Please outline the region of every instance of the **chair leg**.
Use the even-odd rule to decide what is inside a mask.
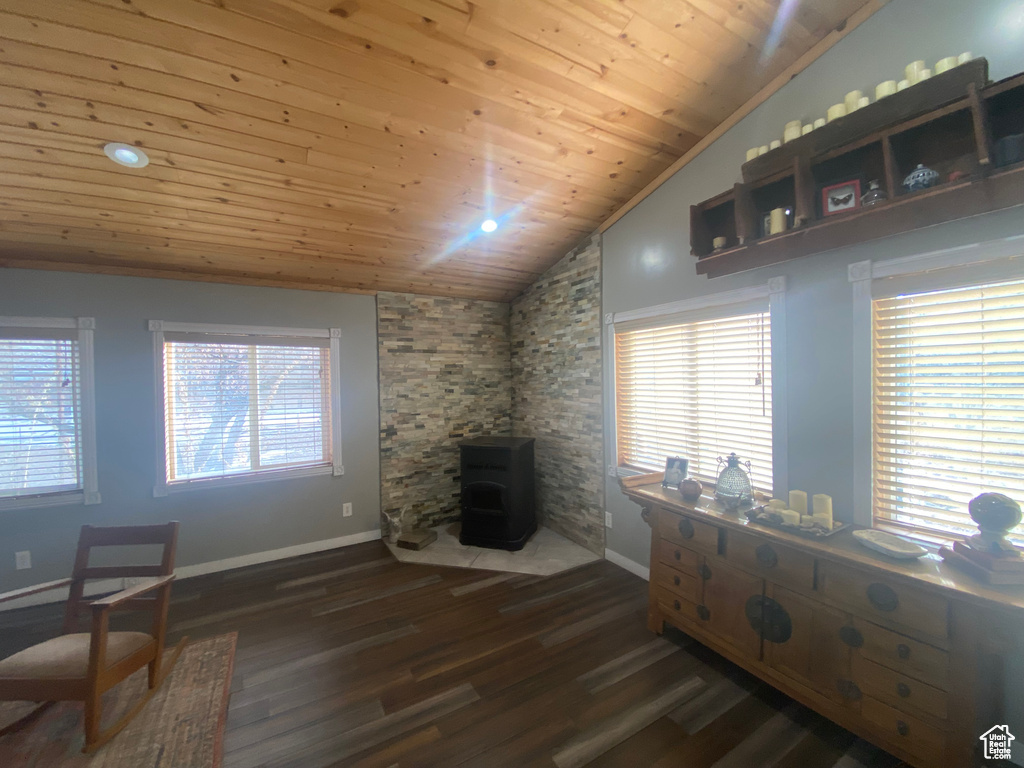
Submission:
[[[102,704],[100,692],[95,690],[90,692],[84,703],[84,714],[85,744],[83,748],[83,752],[89,752],[93,750],[98,739],[102,712]]]
[[[174,667],[189,639],[185,636],[174,649],[166,663],[159,665],[158,669],[160,673],[155,682],[141,699],[117,722],[109,728],[101,733],[98,732],[99,721],[99,711],[97,707],[97,717],[95,723],[97,732],[92,739],[89,735],[89,702],[86,702],[86,742],[83,752],[91,753],[103,746],[127,726],[157,692],[157,688],[165,681]],[[148,671],[152,676],[152,665]]]
[[[156,688],[161,681],[160,674],[161,659],[162,653],[158,652],[155,658],[148,665],[148,688],[151,690]]]

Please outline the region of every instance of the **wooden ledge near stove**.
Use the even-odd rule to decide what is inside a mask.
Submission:
[[[866,550],[850,535],[856,526],[819,541],[760,526],[722,508],[707,493],[695,504],[686,503],[676,489],[661,487],[661,473],[619,479],[624,494],[642,508],[644,518],[652,528],[648,624],[659,635],[668,622],[783,692],[917,768],[963,768],[980,764],[980,735],[994,725],[1005,723],[1006,662],[1009,655],[1024,653],[1024,587],[990,587],[949,566],[932,554],[915,561],[896,561]]]

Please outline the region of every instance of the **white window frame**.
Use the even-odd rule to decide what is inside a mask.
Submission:
[[[606,444],[607,473],[609,477],[624,477],[641,473],[618,465],[617,446],[617,399],[615,389],[615,326],[619,323],[630,323],[640,320],[651,320],[653,325],[660,318],[707,309],[720,309],[723,316],[728,315],[731,307],[739,307],[757,299],[768,298],[771,336],[772,404],[772,442],[773,484],[775,496],[788,491],[788,420],[786,332],[786,277],[778,276],[769,279],[766,284],[722,292],[634,310],[604,314],[604,353],[608,368],[608,380],[614,384],[608,388],[610,416],[606,421],[608,438]]]
[[[23,509],[80,504],[90,505],[102,503],[98,487],[98,477],[96,443],[96,420],[94,374],[94,341],[95,319],[90,317],[66,318],[24,317],[5,316],[0,318],[0,327],[36,329],[75,329],[78,343],[80,384],[81,452],[83,488],[78,490],[54,492],[0,499],[0,511],[10,509]]]
[[[948,288],[965,287],[1008,279],[1019,279],[1024,273],[1024,235],[880,261],[867,260],[848,264],[848,280],[852,284],[853,304],[852,374],[853,394],[853,434],[854,524],[869,527],[874,526],[873,493],[873,463],[874,449],[872,424],[873,380],[873,322],[872,317],[873,287],[888,278],[922,277],[922,290],[935,290],[934,275],[948,276]],[[926,273],[930,283],[924,284]]]
[[[155,498],[184,491],[258,483],[322,475],[342,476],[344,472],[342,459],[341,408],[341,373],[340,356],[341,328],[312,329],[174,322],[150,320],[147,327],[153,334],[156,411],[156,481],[153,492]],[[168,482],[166,454],[166,413],[164,332],[239,336],[239,344],[246,343],[244,337],[287,337],[292,338],[329,339],[330,371],[329,380],[331,412],[331,463],[319,466],[261,470],[235,476],[193,479]]]

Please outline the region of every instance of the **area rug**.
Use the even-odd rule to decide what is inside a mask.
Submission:
[[[0,765],[4,768],[220,768],[223,748],[223,740],[237,635],[232,633],[188,644],[164,685],[127,727],[93,755],[83,755],[81,751],[84,741],[82,704],[78,702],[60,702],[43,713],[39,719],[19,731],[0,737]],[[146,672],[144,668],[104,695],[103,728],[114,722],[146,692]],[[0,727],[21,717],[34,706],[19,702],[0,702]]]

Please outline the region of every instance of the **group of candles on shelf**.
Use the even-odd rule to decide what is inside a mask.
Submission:
[[[806,491],[792,490],[789,494],[788,507],[786,502],[780,499],[771,499],[768,503],[768,510],[779,515],[785,524],[806,527],[815,526],[831,532],[834,523],[831,497],[825,494],[813,494],[812,499],[812,513],[808,514],[808,497]]]
[[[812,123],[803,124],[799,119],[786,123],[782,140],[773,140],[770,144],[748,149],[746,155],[748,161],[825,125],[826,123],[847,115],[870,104],[870,98],[857,89],[846,94],[844,101],[831,106],[827,111],[827,119],[819,118]],[[888,80],[878,84],[875,89],[875,97],[876,101],[896,93],[932,77],[933,71],[927,67],[922,59],[906,65],[904,73],[906,77],[900,81]],[[939,74],[972,60],[971,52],[965,52],[957,56],[952,56],[941,59],[935,65],[934,73]]]

